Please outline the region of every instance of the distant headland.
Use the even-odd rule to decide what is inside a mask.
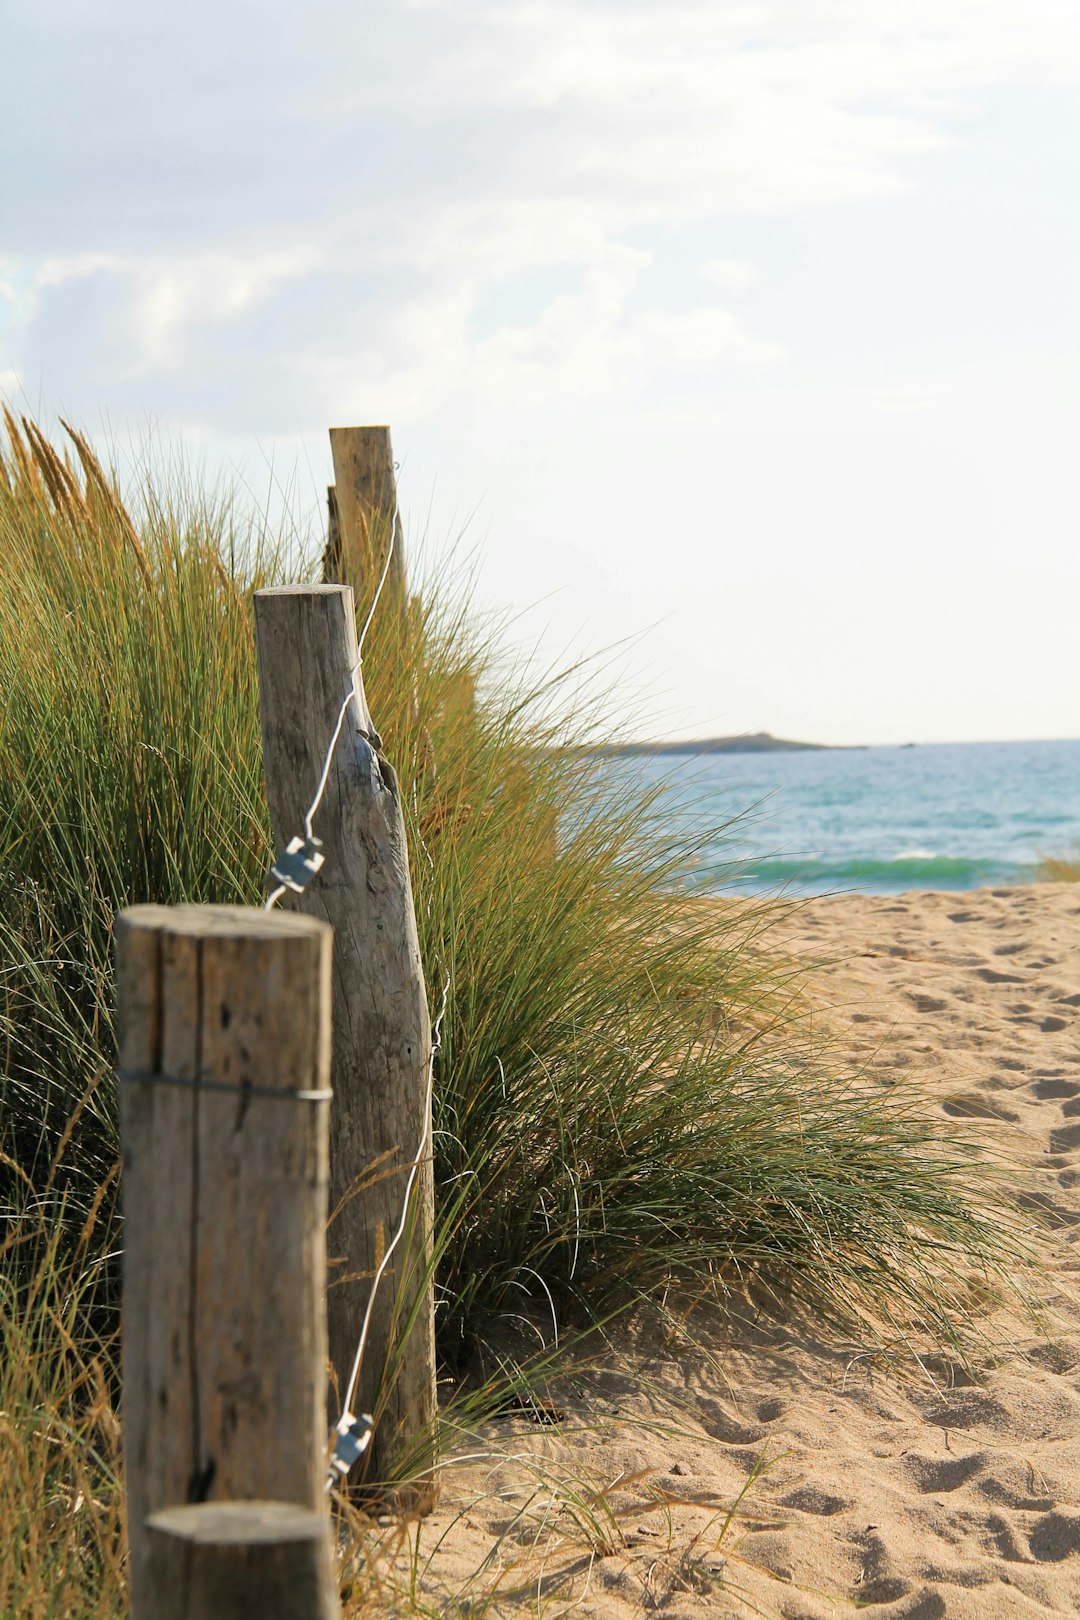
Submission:
[[[677,755],[692,756],[717,754],[805,751],[824,751],[830,749],[830,745],[776,738],[767,732],[752,732],[733,736],[681,741],[647,742],[608,745],[596,751],[605,755],[617,757],[636,757],[658,755]]]

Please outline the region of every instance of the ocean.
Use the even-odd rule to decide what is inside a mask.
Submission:
[[[709,837],[696,856],[690,881],[704,893],[735,886],[745,892],[782,890],[798,894],[849,891],[892,893],[915,889],[961,890],[1034,881],[1042,855],[1080,857],[1080,740],[953,744],[697,756],[660,755],[609,762],[616,771],[662,787],[663,807],[684,830],[731,823],[722,834]]]

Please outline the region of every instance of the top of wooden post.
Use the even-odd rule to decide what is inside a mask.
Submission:
[[[350,584],[339,582],[306,583],[292,583],[276,586],[261,586],[253,594],[258,597],[314,596],[330,598],[337,594],[342,595],[350,616],[355,617],[352,600],[353,590]],[[343,593],[348,593],[347,599]]]
[[[362,603],[371,600],[390,549],[393,545],[387,584],[403,605],[406,588],[406,571],[402,525],[398,512],[395,467],[389,426],[334,427],[329,430],[334,471],[338,535],[332,538],[324,566],[352,583]]]
[[[250,1500],[176,1505],[161,1509],[147,1517],[148,1528],[189,1542],[220,1546],[278,1545],[288,1541],[319,1542],[325,1534],[326,1517],[323,1511],[280,1501]]]
[[[161,931],[198,939],[227,937],[253,939],[268,939],[300,935],[316,936],[329,928],[324,921],[293,912],[236,906],[185,904],[170,906],[149,903],[126,907],[118,914],[117,922],[124,927],[148,931]]]

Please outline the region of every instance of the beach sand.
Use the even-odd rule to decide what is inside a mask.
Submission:
[[[837,1052],[883,1087],[914,1075],[928,1089],[944,1123],[996,1134],[1011,1158],[1034,1176],[1054,1236],[1046,1241],[1058,1327],[1049,1339],[1001,1309],[987,1324],[992,1345],[975,1380],[945,1357],[900,1367],[859,1343],[840,1344],[804,1316],[750,1318],[716,1333],[710,1354],[689,1355],[678,1343],[625,1339],[608,1363],[565,1386],[565,1422],[548,1429],[517,1415],[490,1423],[475,1441],[486,1457],[448,1469],[439,1509],[420,1531],[419,1585],[429,1594],[501,1592],[487,1613],[733,1620],[755,1614],[804,1620],[868,1612],[895,1620],[1080,1615],[1080,1309],[1070,1303],[1069,1238],[1080,1216],[1080,886],[1042,885],[980,892],[837,897],[812,901],[789,917],[776,944],[813,965],[807,990],[836,1037]],[[746,1487],[736,1518],[725,1526],[727,1510]]]

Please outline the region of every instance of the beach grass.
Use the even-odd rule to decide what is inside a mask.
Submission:
[[[23,1182],[23,1195],[6,1209],[6,1235],[0,1245],[0,1614],[26,1620],[113,1620],[126,1610],[124,1503],[121,1485],[120,1428],[116,1413],[116,1331],[103,1330],[99,1304],[102,1291],[108,1291],[108,1253],[92,1209],[78,1230],[55,1217],[64,1204],[42,1199]]]
[[[1053,882],[1080,882],[1080,856],[1057,856],[1041,855],[1038,863],[1037,874],[1039,880]]]
[[[948,1137],[915,1095],[885,1094],[829,1066],[814,1049],[783,968],[761,947],[774,911],[768,902],[700,903],[686,892],[696,837],[671,834],[661,791],[645,792],[578,745],[598,737],[598,710],[573,701],[574,680],[526,681],[452,579],[422,583],[407,611],[376,614],[364,653],[371,710],[403,784],[423,955],[433,1000],[449,984],[435,1104],[439,1355],[461,1386],[492,1381],[491,1346],[503,1331],[519,1365],[533,1348],[549,1370],[556,1343],[634,1303],[719,1298],[755,1279],[863,1332],[900,1342],[962,1338],[979,1302],[1027,1251],[1010,1203],[962,1133]],[[3,1264],[15,1358],[50,1411],[71,1401],[69,1465],[84,1467],[97,1365],[114,1400],[118,1231],[111,935],[116,909],[136,901],[261,903],[271,852],[262,777],[250,591],[299,576],[302,566],[238,500],[150,476],[125,500],[77,432],[57,450],[34,424],[9,421],[0,463],[0,729],[0,1035],[4,1048],[0,1195],[15,1230],[49,1232],[48,1271],[56,1286],[91,1269],[95,1279],[62,1350],[26,1316],[42,1266],[30,1242],[9,1246]],[[108,1495],[115,1456],[93,1486]],[[102,1592],[108,1562],[89,1562]]]

